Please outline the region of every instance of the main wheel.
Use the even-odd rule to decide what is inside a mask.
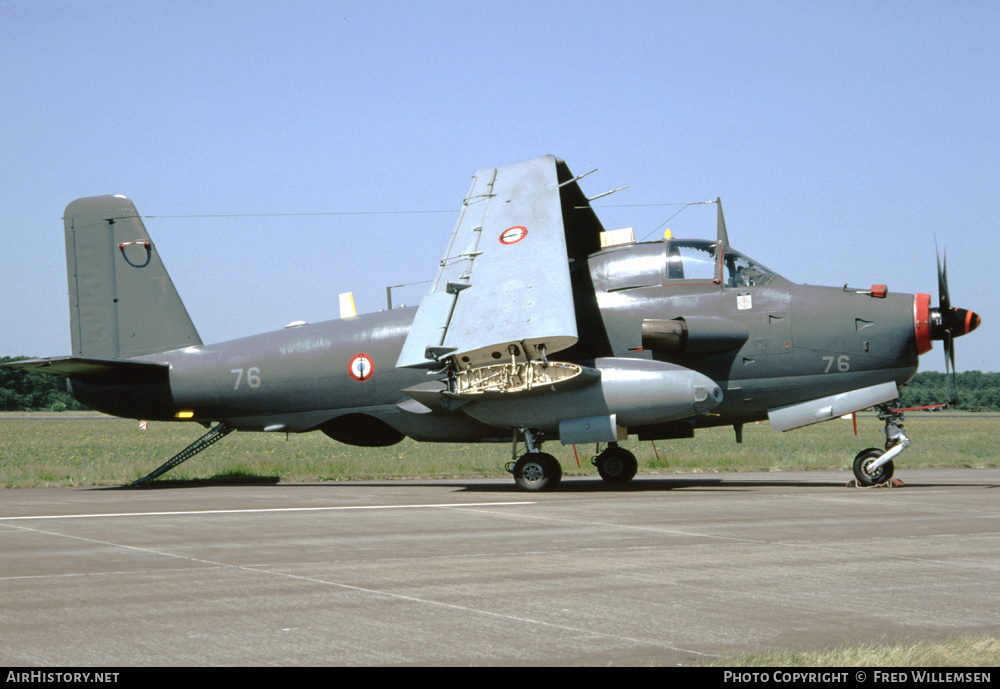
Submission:
[[[516,461],[513,469],[513,473],[516,484],[519,488],[529,491],[550,491],[555,489],[561,481],[562,473],[561,466],[555,457],[547,453],[536,452],[526,454]]]
[[[876,448],[868,448],[857,455],[853,464],[853,472],[859,484],[865,486],[870,486],[884,483],[890,480],[894,471],[894,464],[890,461],[873,470],[869,469],[885,452]]]
[[[638,465],[634,454],[620,447],[610,447],[599,455],[594,461],[601,477],[605,482],[613,484],[625,483],[633,479],[637,472]]]

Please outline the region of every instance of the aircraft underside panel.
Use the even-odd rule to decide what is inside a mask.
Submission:
[[[431,291],[422,301],[396,366],[425,366],[444,356],[454,356],[458,368],[471,368],[504,360],[536,359],[572,346],[578,340],[555,158],[547,156],[519,164],[478,170]]]
[[[893,400],[899,398],[899,390],[894,382],[884,383],[769,410],[768,414],[773,431],[785,431],[828,420]]]

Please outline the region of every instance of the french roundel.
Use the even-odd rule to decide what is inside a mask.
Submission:
[[[364,381],[368,380],[373,376],[374,370],[374,364],[372,358],[368,355],[364,353],[359,353],[350,359],[349,368],[349,373],[352,378],[357,381]]]
[[[506,245],[512,245],[522,240],[528,234],[528,230],[523,226],[513,226],[503,231],[499,237],[499,243]]]

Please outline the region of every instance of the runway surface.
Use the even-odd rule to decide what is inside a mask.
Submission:
[[[849,489],[849,472],[641,476],[624,489],[611,489],[595,478],[567,479],[556,494],[521,493],[504,480],[410,481],[309,484],[174,486],[149,489],[21,489],[0,491],[0,664],[8,666],[263,665],[567,665],[694,664],[740,652],[934,638],[1000,631],[1000,473],[995,470],[902,471],[902,489]]]

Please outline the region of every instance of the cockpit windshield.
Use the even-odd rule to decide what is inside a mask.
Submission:
[[[699,280],[714,281],[716,277],[716,245],[710,242],[696,241],[672,241],[668,243],[667,258],[667,280]]]
[[[599,264],[598,274],[601,286],[609,292],[681,282],[688,284],[714,284],[729,288],[761,286],[768,283],[777,275],[759,264],[732,250],[726,250],[720,260],[718,243],[704,240],[678,240],[670,239],[665,241],[631,244],[609,249]]]
[[[773,272],[742,255],[733,251],[725,251],[723,265],[723,282],[725,287],[748,287],[764,285],[771,281],[776,276]]]

